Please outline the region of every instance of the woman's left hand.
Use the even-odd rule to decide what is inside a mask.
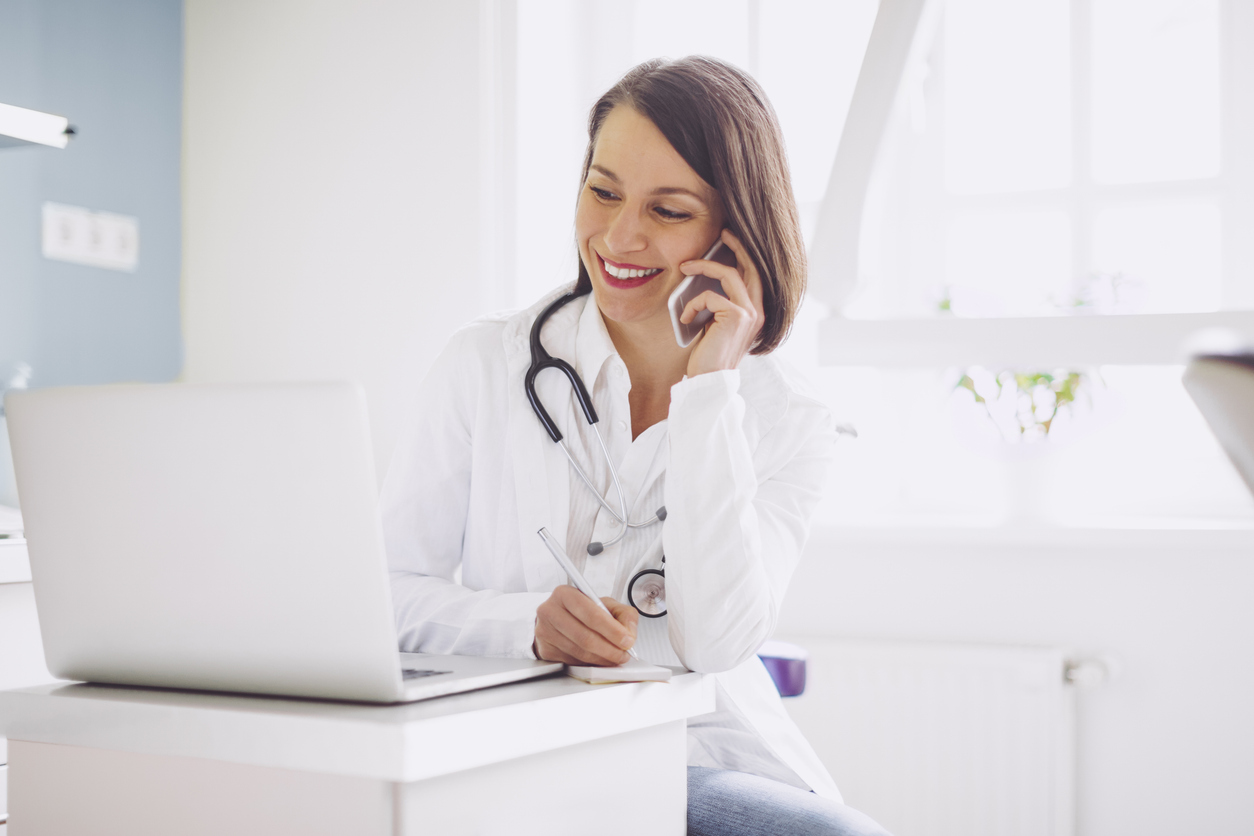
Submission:
[[[752,346],[765,323],[762,286],[757,270],[741,242],[728,230],[724,229],[720,239],[736,254],[737,266],[731,267],[712,261],[698,259],[682,263],[679,269],[686,275],[703,274],[720,281],[727,298],[708,290],[689,302],[679,319],[687,325],[702,310],[711,310],[715,316],[697,340],[688,361],[686,373],[689,377],[710,372],[735,369]]]

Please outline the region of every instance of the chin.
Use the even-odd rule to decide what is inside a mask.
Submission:
[[[643,323],[663,319],[669,324],[667,304],[670,295],[683,277],[676,279],[670,277],[671,270],[666,270],[642,282],[635,280],[619,282],[607,275],[599,257],[594,252],[591,256],[592,265],[590,270],[585,258],[585,267],[589,273],[595,299],[604,318],[617,324]]]
[[[666,306],[669,292],[658,296],[656,292],[645,292],[644,286],[628,290],[614,288],[594,281],[593,292],[602,314],[606,319],[622,324],[647,322],[660,318],[670,320]]]

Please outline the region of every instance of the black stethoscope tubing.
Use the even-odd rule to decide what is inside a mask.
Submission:
[[[570,292],[559,297],[547,306],[535,320],[530,333],[530,343],[531,363],[526,373],[524,384],[528,399],[537,416],[553,441],[560,444],[563,436],[542,403],[535,389],[535,380],[540,371],[550,368],[558,369],[567,377],[573,388],[576,398],[590,425],[595,425],[599,420],[590,396],[582,380],[574,369],[567,361],[552,357],[543,346],[541,340],[541,331],[544,324],[553,313],[577,297],[576,293]]]
[[[665,506],[661,507],[652,518],[640,523],[631,523],[628,517],[624,497],[615,467],[597,427],[599,419],[583,381],[573,367],[565,360],[553,357],[544,347],[541,340],[542,327],[552,314],[581,295],[570,291],[557,298],[544,308],[534,322],[530,332],[530,346],[531,362],[524,379],[524,386],[529,403],[550,437],[562,450],[576,472],[602,505],[623,527],[610,541],[589,543],[588,554],[595,555],[601,553],[605,547],[621,540],[630,528],[644,527],[666,519]],[[572,387],[575,396],[604,453],[621,508],[616,512],[595,487],[573,457],[563,440],[563,435],[545,408],[536,391],[535,380],[540,372],[549,368],[556,369],[566,376]],[[645,617],[655,618],[665,614],[665,609],[655,614],[646,612],[635,604],[633,595],[638,583],[652,573],[664,578],[664,570],[645,569],[633,576],[628,589],[629,602]]]

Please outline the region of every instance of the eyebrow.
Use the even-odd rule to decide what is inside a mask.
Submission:
[[[651,193],[655,195],[688,195],[705,203],[705,198],[701,195],[688,189],[680,187],[659,187]],[[596,171],[616,183],[621,183],[620,179],[610,170],[602,166],[593,163],[589,168]]]

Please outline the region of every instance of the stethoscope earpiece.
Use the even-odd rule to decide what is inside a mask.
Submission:
[[[665,521],[667,513],[665,506],[661,506],[655,514],[653,519],[643,523],[627,524],[631,527],[640,527],[649,525],[656,521],[657,522]],[[589,555],[594,556],[601,554],[604,550],[605,544],[598,542],[593,542],[588,545],[586,550]],[[612,544],[622,537],[625,533],[625,530],[609,544]],[[615,516],[621,522],[622,518]]]

